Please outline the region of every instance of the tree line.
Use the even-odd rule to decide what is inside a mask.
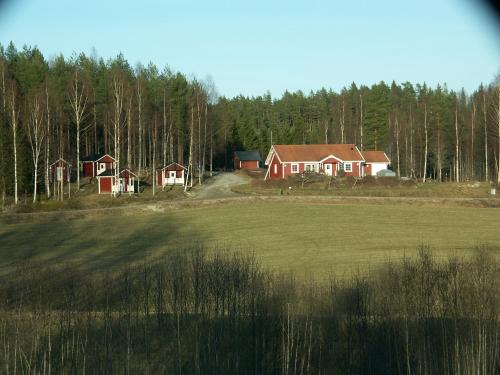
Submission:
[[[468,259],[452,258],[436,261],[428,249],[422,248],[416,258],[391,263],[372,275],[358,275],[338,280],[333,278],[319,284],[297,282],[292,275],[271,273],[260,265],[252,255],[214,249],[190,248],[166,255],[154,262],[124,266],[95,274],[73,265],[49,266],[22,260],[17,271],[1,278],[0,290],[0,374],[256,374],[496,374],[500,368],[499,323],[499,264],[494,255],[495,249],[476,249],[475,255]]]
[[[16,48],[11,42],[7,47],[0,46],[0,185],[3,203],[11,196],[17,204],[20,195],[32,195],[35,202],[40,191],[50,198],[49,165],[60,157],[70,161],[75,170],[82,156],[94,153],[111,153],[117,160],[119,169],[125,165],[147,178],[156,167],[175,161],[187,165],[189,185],[196,179],[202,184],[204,176],[215,168],[230,168],[234,150],[257,149],[265,157],[271,144],[312,143],[354,143],[364,150],[384,150],[392,158],[392,166],[398,175],[425,180],[429,178],[441,181],[498,180],[500,141],[500,90],[498,82],[480,86],[472,94],[450,90],[445,86],[429,87],[425,84],[388,84],[381,82],[370,87],[353,84],[339,92],[323,89],[307,94],[285,92],[282,97],[273,99],[268,92],[264,96],[227,98],[218,96],[214,82],[209,78],[202,80],[150,64],[131,66],[122,54],[106,61],[93,55],[76,54],[67,59],[61,55],[48,59],[35,47]],[[80,188],[79,174],[76,174],[76,190]]]

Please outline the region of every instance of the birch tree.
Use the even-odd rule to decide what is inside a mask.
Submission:
[[[10,108],[11,125],[13,140],[13,146],[14,168],[14,200],[15,204],[18,204],[18,171],[17,148],[17,135],[19,116],[19,107],[17,99],[17,88],[15,82],[11,80],[10,85],[10,91],[9,104]]]
[[[114,147],[114,152],[116,161],[115,174],[115,186],[119,185],[120,156],[121,138],[121,132],[123,125],[123,121],[124,85],[123,79],[118,72],[114,72],[112,79],[112,94],[113,100],[112,135]]]
[[[84,85],[79,78],[79,68],[76,66],[74,73],[69,99],[72,111],[73,120],[75,121],[76,129],[76,158],[77,182],[76,191],[79,191],[80,187],[80,137],[82,132],[86,130],[81,128],[82,122],[86,116],[86,109],[88,97]]]
[[[428,148],[428,129],[427,118],[428,120],[427,104],[424,104],[424,124],[425,144],[424,155],[424,159],[423,174],[422,172],[423,178],[423,179],[424,184],[426,180],[427,168]]]
[[[30,118],[26,122],[26,132],[31,150],[31,153],[34,171],[33,203],[36,203],[38,180],[38,169],[40,156],[44,145],[44,141],[46,133],[46,128],[43,123],[44,110],[39,93],[34,93],[32,98],[29,103],[29,109]]]

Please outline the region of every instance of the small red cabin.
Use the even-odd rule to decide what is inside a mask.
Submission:
[[[101,175],[103,172],[115,169],[116,165],[116,159],[108,154],[94,154],[81,158],[80,163],[80,172],[83,177],[95,177]]]
[[[108,194],[113,193],[114,186],[116,185],[115,181],[116,181],[115,171],[114,169],[110,169],[103,172],[97,176],[98,184],[98,192],[99,194],[103,194],[108,193]]]
[[[64,160],[65,159],[60,158],[50,165],[50,180],[52,183],[61,182],[70,182],[71,168],[71,164]]]
[[[139,177],[128,169],[126,168],[121,171],[119,176],[120,178],[120,182],[119,191],[124,193],[126,192],[131,194],[134,193],[138,193],[139,191]]]
[[[175,162],[167,165],[156,170],[156,182],[159,186],[172,185],[183,185],[185,181],[185,167]]]
[[[259,169],[259,165],[261,161],[261,158],[259,152],[255,150],[250,151],[235,151],[233,161],[234,159],[234,169],[243,169],[254,170]]]
[[[98,182],[98,194],[124,193],[126,192],[131,194],[139,192],[139,180],[138,176],[126,168],[120,172],[117,180],[115,175],[116,171],[113,169],[104,171],[99,175],[97,176]]]

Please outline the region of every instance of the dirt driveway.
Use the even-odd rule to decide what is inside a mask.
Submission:
[[[214,199],[234,197],[240,195],[231,191],[232,187],[237,185],[244,184],[248,182],[248,177],[243,176],[232,173],[226,172],[221,172],[213,177],[204,184],[191,192],[193,195],[193,199]]]

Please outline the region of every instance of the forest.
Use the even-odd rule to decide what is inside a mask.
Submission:
[[[445,84],[434,87],[423,84],[381,82],[370,87],[353,83],[337,92],[324,88],[306,94],[302,92],[286,92],[279,98],[273,98],[269,92],[255,98],[242,96],[228,98],[218,95],[215,84],[209,76],[203,80],[151,64],[131,66],[123,55],[107,60],[94,55],[75,54],[68,58],[60,55],[46,59],[38,48],[25,46],[19,49],[11,43],[0,47],[1,96],[0,103],[0,187],[3,205],[10,199],[17,203],[22,198],[31,197],[33,201],[50,198],[49,165],[60,157],[71,162],[75,171],[81,157],[94,153],[110,153],[117,159],[119,168],[127,166],[147,180],[156,167],[175,161],[187,165],[191,182],[195,178],[200,184],[210,170],[230,167],[234,150],[257,149],[264,158],[271,144],[314,143],[354,143],[364,150],[384,150],[392,160],[392,167],[398,176],[424,180],[449,181],[499,181],[500,127],[500,87],[497,78],[487,85],[482,84],[472,93],[449,90]],[[76,192],[80,185],[79,176],[75,172]]]

